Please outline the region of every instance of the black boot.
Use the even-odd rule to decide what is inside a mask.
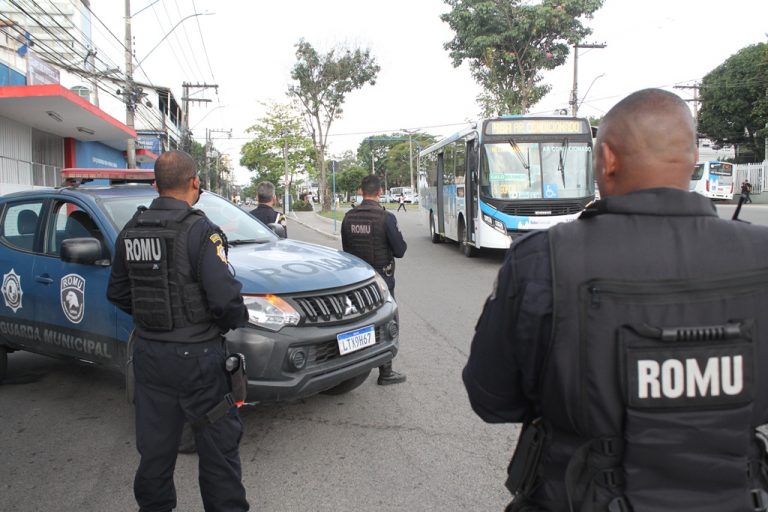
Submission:
[[[397,372],[392,369],[392,364],[393,363],[389,362],[379,367],[380,373],[377,382],[378,385],[383,385],[398,384],[406,381],[406,375]]]

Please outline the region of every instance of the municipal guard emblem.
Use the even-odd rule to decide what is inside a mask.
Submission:
[[[220,235],[214,232],[209,238],[211,242],[215,245],[216,249],[217,256],[222,260],[222,262],[226,264],[228,262],[224,245],[223,241]]]
[[[84,278],[77,274],[68,274],[61,278],[60,290],[61,306],[66,317],[73,323],[80,323],[84,315],[84,291],[86,282]]]
[[[23,291],[20,282],[20,276],[15,273],[14,269],[11,269],[11,271],[3,275],[2,292],[6,306],[10,308],[15,314],[22,306],[22,301]]]

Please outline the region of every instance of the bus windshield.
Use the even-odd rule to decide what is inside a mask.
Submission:
[[[594,194],[591,147],[585,142],[571,142],[566,138],[560,141],[530,143],[526,142],[517,142],[511,138],[507,141],[484,144],[480,181],[480,190],[482,195],[493,199],[534,199],[583,198]]]

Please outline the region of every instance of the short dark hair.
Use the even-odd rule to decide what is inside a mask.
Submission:
[[[187,181],[195,177],[197,174],[196,164],[193,158],[185,152],[177,150],[172,150],[163,153],[156,161],[154,167],[156,188],[160,191],[176,191],[184,189]]]
[[[275,195],[275,186],[270,182],[265,181],[258,184],[257,189],[257,199],[259,203],[266,203],[272,200]]]
[[[361,188],[362,192],[364,196],[378,196],[381,190],[381,182],[379,177],[373,174],[369,174],[364,177],[362,181]]]

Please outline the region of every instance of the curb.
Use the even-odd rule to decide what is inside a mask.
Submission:
[[[339,234],[335,234],[321,229],[317,227],[302,221],[295,213],[296,212],[291,212],[292,219],[303,226],[312,230],[331,239],[340,240],[341,238]],[[334,222],[331,220],[323,217],[315,212],[313,212],[316,218],[320,219],[324,222]]]

